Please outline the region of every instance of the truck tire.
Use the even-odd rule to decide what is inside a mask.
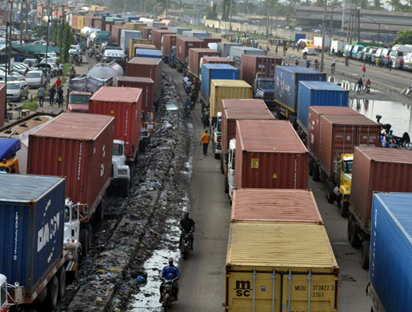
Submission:
[[[314,161],[313,164],[313,173],[312,180],[315,181],[320,181],[320,178],[319,167],[316,161]]]
[[[169,64],[169,59],[166,55],[164,58],[164,62],[165,64]]]
[[[339,198],[339,202],[338,206],[340,211],[340,215],[345,218],[347,218],[349,214],[349,202],[347,202],[343,200],[343,196],[340,196]]]
[[[310,158],[309,161],[309,165],[308,172],[309,176],[313,176],[313,162],[314,162],[312,158]]]
[[[226,173],[224,171],[224,162],[223,158],[225,157],[220,157],[220,170],[222,174]]]
[[[370,242],[369,240],[365,240],[362,242],[361,253],[361,265],[363,269],[369,269],[370,251]]]
[[[84,225],[86,226],[85,227],[88,232],[88,242],[89,250],[91,249],[92,245],[92,235],[93,233],[92,224],[88,223]]]
[[[55,310],[58,302],[59,288],[59,284],[58,280],[56,276],[53,276],[51,280],[49,282],[46,287],[47,289],[47,294],[43,302],[44,307],[49,311],[51,311]]]
[[[107,196],[106,191],[105,191],[99,204],[97,207],[93,217],[94,219],[95,220],[100,222],[101,221],[104,219],[104,214],[106,209],[107,203]]]
[[[350,242],[352,247],[357,248],[359,248],[360,247],[362,242],[361,241],[358,235],[360,233],[360,229],[355,219],[352,223],[352,227],[351,240]]]
[[[352,229],[352,223],[354,220],[354,219],[353,215],[349,215],[348,220],[347,231],[347,235],[348,241],[351,241]]]
[[[87,229],[82,228],[80,232],[80,242],[82,245],[82,253],[83,257],[87,256],[87,254],[89,250],[89,242],[88,233]]]
[[[225,183],[224,181],[225,185],[224,187],[225,193],[227,193],[228,195],[229,189],[228,180],[228,176],[229,175],[225,174]]]
[[[215,153],[214,156],[215,159],[220,159],[220,154]]]
[[[135,174],[135,165],[133,164],[129,166],[130,170],[130,187],[133,187],[134,178]]]
[[[334,182],[330,180],[326,180],[326,198],[328,202],[329,203],[333,203],[336,197],[334,192],[333,191],[335,187],[335,186]]]
[[[130,195],[130,180],[128,181],[124,181],[123,184],[122,189],[122,193],[123,197],[129,197]]]
[[[58,297],[60,301],[65,294],[66,288],[66,271],[64,266],[63,266],[58,270],[57,275],[57,277],[59,285],[59,288]]]

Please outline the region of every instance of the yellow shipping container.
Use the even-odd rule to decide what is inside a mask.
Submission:
[[[82,30],[84,27],[85,16],[78,16],[77,21],[77,29]]]
[[[210,103],[210,117],[218,116],[217,113],[222,111],[221,104],[222,99],[251,99],[253,96],[253,89],[249,84],[242,80],[220,80],[211,80]]]
[[[128,22],[124,24],[126,25],[125,26],[130,28],[134,30],[139,30],[140,27],[146,27],[147,25],[148,24],[140,23]]]
[[[252,311],[267,312],[277,311],[304,312],[312,311],[321,312],[328,312],[337,311],[337,304],[339,269],[324,226],[310,223],[276,222],[239,222],[230,224],[230,229],[226,263],[225,306],[225,311],[248,312]]]
[[[151,40],[142,38],[131,38],[133,39],[129,39],[129,50],[128,48],[129,55],[129,59],[132,59],[134,56],[134,52],[133,50],[134,44],[151,44]]]

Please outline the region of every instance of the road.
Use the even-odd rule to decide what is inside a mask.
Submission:
[[[188,260],[182,260],[180,266],[182,273],[179,301],[174,304],[173,310],[185,312],[198,311],[223,311],[225,279],[225,265],[231,208],[227,196],[224,192],[224,177],[220,172],[219,161],[214,159],[210,145],[208,157],[203,156],[199,142],[204,129],[200,121],[200,105],[197,103],[192,115],[186,120],[193,125],[194,131],[195,148],[193,162],[193,172],[190,186],[191,216],[196,223],[194,250],[189,256]],[[360,265],[360,250],[352,249],[346,237],[347,219],[341,218],[335,205],[328,204],[324,196],[324,184],[317,182],[313,182],[309,176],[309,188],[312,189],[323,218],[332,246],[340,268],[340,276],[338,306],[340,312],[370,312],[371,300],[365,296],[365,289],[368,282],[368,272],[362,269]],[[182,75],[166,65],[164,69],[181,87]]]

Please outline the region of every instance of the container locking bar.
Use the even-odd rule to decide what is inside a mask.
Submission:
[[[253,280],[253,312],[255,312],[255,298],[256,300],[255,296],[256,282],[257,275],[256,270],[254,267],[252,276]]]
[[[272,278],[273,282],[272,293],[272,312],[276,311],[275,310],[275,291],[276,275],[276,271],[277,270],[273,269]]]
[[[291,311],[291,295],[292,279],[292,270],[289,270],[289,274],[288,278],[289,282],[289,301],[288,306],[289,304],[288,311],[289,312]]]
[[[308,312],[310,312],[311,295],[311,283],[312,279],[311,270],[309,270],[309,273],[307,278],[308,280]]]

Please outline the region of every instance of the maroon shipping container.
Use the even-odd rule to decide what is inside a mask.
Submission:
[[[155,85],[155,89],[154,96],[156,102],[159,99],[161,94],[161,80],[162,64],[162,60],[157,58],[135,57],[127,63],[126,70],[126,76],[139,77],[145,77],[150,78],[154,81]]]
[[[92,22],[93,16],[88,15],[86,16],[85,17],[84,22],[84,26],[87,27],[92,27]]]
[[[146,26],[144,27],[140,27],[139,30],[142,34],[142,38],[145,39],[149,39],[149,36],[151,36],[152,32],[153,29],[157,29],[156,27]]]
[[[221,52],[207,48],[201,48],[199,49],[195,48],[191,48],[193,49],[189,49],[189,72],[198,79],[200,73],[200,69],[199,64],[200,66],[200,61],[202,57],[213,56],[219,57]]]
[[[116,21],[115,20],[114,25],[120,26],[124,26],[125,22],[123,21]]]
[[[185,36],[183,37],[177,37],[176,40],[176,56],[177,60],[178,60],[184,64],[187,64],[186,59],[189,55],[189,49],[194,48],[202,48],[202,44],[203,42],[200,38],[190,37]]]
[[[152,44],[156,46],[156,48],[160,50],[162,45],[162,39],[163,35],[168,34],[174,34],[176,33],[171,31],[160,29],[153,29],[151,35],[151,40]]]
[[[102,30],[105,30],[104,26],[106,26],[103,23],[104,20],[103,19],[98,17],[94,17],[92,20],[92,27],[95,28]]]
[[[259,99],[222,99],[222,121],[221,125],[222,133],[222,155],[225,155],[226,151],[229,147],[229,143],[231,139],[236,138],[236,120],[273,120],[275,119],[263,100]]]
[[[381,128],[379,124],[362,115],[321,115],[319,125],[318,150],[314,152],[320,162],[331,175],[335,168],[336,153],[354,153],[355,145],[380,147],[380,132]]]
[[[167,34],[163,36],[162,54],[165,56],[170,57],[171,55],[171,50],[173,46],[176,46],[176,39],[181,36],[186,37],[182,35],[167,35]]]
[[[112,25],[111,38],[111,42],[115,42],[119,44],[120,44],[121,38],[121,32],[124,28],[125,29],[131,30],[131,28],[123,26]]]
[[[0,15],[3,19],[3,24],[6,20],[7,22],[9,18],[9,10],[0,10]]]
[[[370,225],[372,206],[372,198],[373,192],[412,192],[412,162],[411,151],[400,149],[393,149],[361,146],[355,148],[353,167],[351,194],[350,198],[351,212],[354,212],[362,226],[366,231],[370,235]]]
[[[0,127],[2,127],[4,126],[5,116],[6,98],[6,84],[4,83],[0,83]]]
[[[116,87],[123,87],[142,88],[142,113],[153,112],[154,100],[155,84],[153,80],[149,78],[136,77],[122,76],[116,76]]]
[[[208,45],[210,43],[219,43],[221,42],[221,38],[215,38],[211,37],[209,38],[199,38],[203,41],[202,48],[209,48]]]
[[[168,26],[157,26],[156,28],[163,30],[168,30]]]
[[[308,167],[309,153],[303,144],[292,126],[288,121],[276,120],[237,120],[236,139],[235,179],[236,189],[241,188],[267,188],[290,189],[308,189]]]
[[[258,74],[259,78],[274,78],[275,74],[275,69],[277,65],[281,65],[282,61],[282,58],[279,58],[270,56],[248,55],[242,55],[240,74],[240,79],[244,80],[248,83],[253,86],[256,78],[256,74]]]
[[[361,114],[349,107],[325,106],[309,106],[308,115],[308,123],[307,136],[308,138],[307,143],[307,147],[309,151],[317,155],[319,147],[318,146],[319,131],[320,115],[359,115]]]
[[[204,57],[203,59],[203,63],[206,64],[227,64],[233,66],[235,66],[235,62],[234,61],[227,58],[221,57]]]
[[[72,14],[71,27],[74,29],[78,29],[78,15],[76,15]]]
[[[142,105],[142,89],[138,88],[128,88],[105,86],[99,89],[89,100],[89,106],[88,113],[112,116],[116,117],[114,137],[116,139],[122,139],[125,143],[125,154],[130,162],[134,162],[137,161],[139,141],[140,139],[140,128]]]
[[[110,31],[111,33],[112,29],[112,28],[114,24],[114,22],[110,21],[105,21],[105,29],[106,31]]]
[[[79,202],[88,206],[88,217],[81,222],[88,222],[103,197],[110,182],[115,121],[113,116],[92,115],[77,113],[63,113],[30,135],[27,162],[27,174],[33,174],[66,177],[66,196],[72,198],[74,202]]]

